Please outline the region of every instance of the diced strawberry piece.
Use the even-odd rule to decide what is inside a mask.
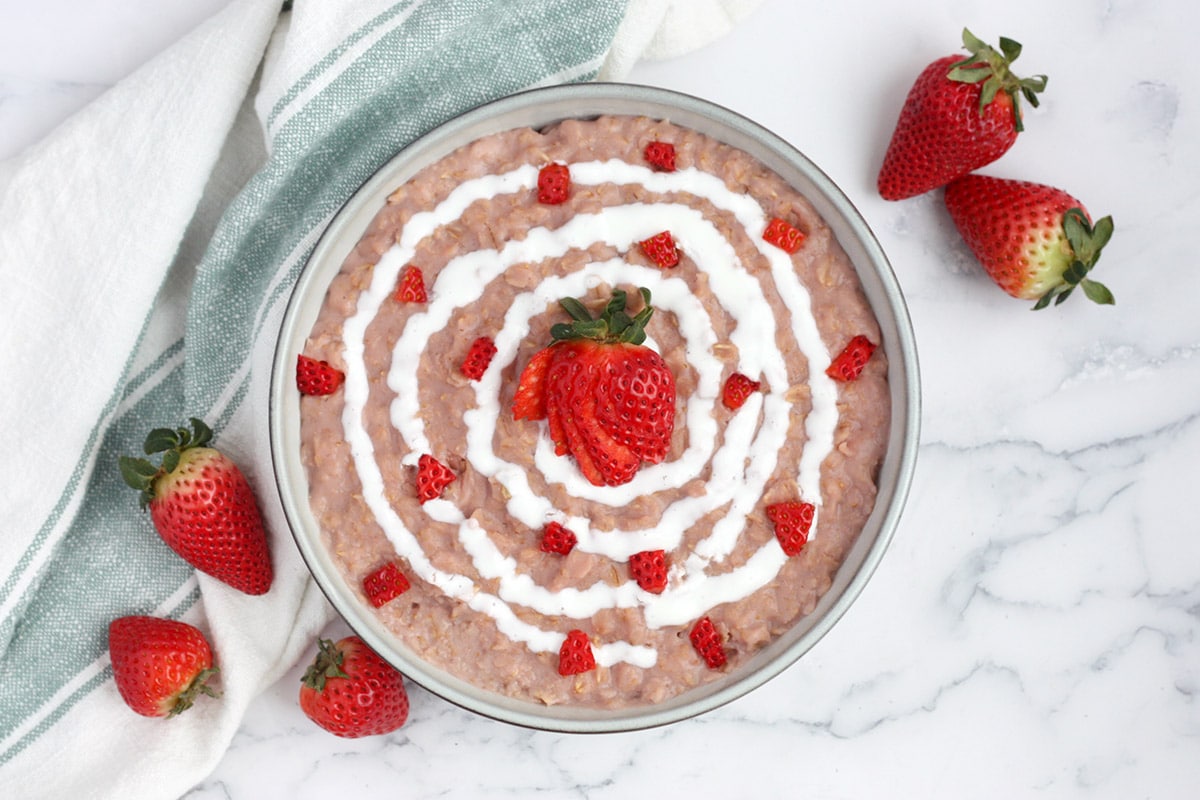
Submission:
[[[363,589],[369,602],[377,609],[407,591],[411,586],[409,581],[396,562],[388,562],[370,573],[363,579]]]
[[[570,173],[567,165],[558,163],[553,163],[543,166],[539,171],[537,185],[537,194],[538,202],[544,204],[561,204],[568,199],[570,184]]]
[[[428,299],[422,269],[413,265],[408,265],[402,271],[393,298],[399,302],[414,303],[425,303]]]
[[[761,382],[753,380],[741,373],[735,372],[727,379],[723,389],[722,401],[726,408],[738,411],[750,396],[761,388]]]
[[[576,629],[570,631],[560,649],[559,658],[559,674],[565,676],[583,673],[595,668],[596,664],[594,654],[587,634],[580,630]]]
[[[574,533],[558,522],[552,521],[543,528],[543,536],[540,547],[543,552],[568,555],[577,543],[577,538]]]
[[[643,590],[656,594],[661,594],[667,586],[668,578],[668,565],[664,550],[653,550],[635,553],[630,557],[629,564],[632,575],[637,583]]]
[[[512,410],[514,420],[539,420],[546,418],[547,414],[544,391],[546,373],[553,355],[552,348],[544,348],[533,356],[520,375],[513,399]]]
[[[491,338],[484,336],[476,339],[472,344],[460,368],[463,375],[473,380],[480,380],[498,350]]]
[[[786,555],[791,556],[797,555],[805,545],[815,516],[815,507],[809,503],[794,501],[787,501],[767,506],[765,510],[768,518],[773,522],[775,535]]]
[[[724,643],[714,624],[709,617],[705,616],[696,622],[689,635],[692,645],[710,669],[717,669],[725,665],[727,661],[727,655],[724,648]]]
[[[428,454],[422,454],[418,461],[417,486],[417,497],[422,504],[430,500],[440,497],[445,488],[456,479],[455,473],[446,466]]]
[[[669,231],[664,231],[648,239],[640,242],[640,246],[645,255],[660,268],[673,268],[679,263],[680,257],[678,248],[674,239]]]
[[[674,172],[676,168],[676,153],[674,145],[667,142],[656,141],[648,143],[644,150],[644,158],[656,171]]]
[[[797,252],[806,238],[803,232],[787,222],[778,218],[773,218],[769,222],[762,236],[764,240],[776,246],[790,254]]]
[[[826,370],[826,374],[833,379],[844,382],[853,381],[859,377],[877,346],[863,335],[856,335],[834,359]]]
[[[301,394],[306,395],[320,396],[332,394],[342,385],[345,377],[343,372],[330,365],[327,361],[319,360],[301,354],[298,356],[296,374],[297,386]]]

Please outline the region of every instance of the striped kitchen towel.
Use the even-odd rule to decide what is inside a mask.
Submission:
[[[624,76],[639,58],[677,54],[716,38],[750,10],[758,0],[369,0],[345,3],[267,0],[234,0],[226,9],[0,170],[0,377],[0,417],[5,427],[0,476],[0,798],[177,797],[211,771],[234,735],[251,700],[305,656],[332,613],[298,557],[273,490],[266,426],[267,386],[275,336],[292,285],[323,227],[356,187],[400,148],[445,119],[483,102],[534,86]],[[250,598],[192,570],[163,545],[116,469],[118,455],[137,454],[149,428],[182,426],[190,416],[204,418],[216,432],[216,444],[243,467],[256,491],[269,528],[277,579],[268,595]],[[222,666],[219,701],[204,701],[170,722],[140,718],[124,707],[113,685],[107,649],[107,622],[133,612],[185,619],[207,632]]]

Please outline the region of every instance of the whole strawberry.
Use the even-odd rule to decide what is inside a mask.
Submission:
[[[642,288],[643,308],[631,318],[626,312],[626,292],[616,289],[600,317],[595,319],[583,304],[572,297],[559,301],[573,321],[552,326],[553,343],[533,357],[523,371],[515,394],[513,412],[516,419],[546,419],[558,455],[572,455],[584,476],[594,485],[617,486],[631,481],[643,462],[659,463],[667,456],[674,427],[676,391],[674,377],[660,355],[643,344],[646,337],[644,328],[653,313],[649,291]]]
[[[163,717],[173,716],[190,708],[199,695],[219,696],[219,692],[208,686],[207,682],[218,670],[214,667],[211,649],[203,634],[195,627],[184,622],[146,616],[127,616],[113,620],[109,626],[109,649],[115,683],[122,698],[131,709],[144,716]]]
[[[241,471],[228,457],[208,446],[213,431],[200,420],[193,418],[190,429],[152,429],[143,446],[146,455],[164,454],[159,465],[141,458],[121,457],[119,462],[122,476],[129,485],[140,492],[142,506],[149,509],[154,526],[166,544],[193,567],[249,595],[262,595],[270,589],[274,576],[263,522],[253,492]]]
[[[327,639],[320,639],[318,654],[302,679],[299,702],[304,713],[319,726],[340,737],[353,738],[389,733],[401,727],[408,720],[409,704],[402,674],[380,657],[359,636],[349,636],[335,643]]]
[[[1088,276],[1115,228],[1109,215],[1093,224],[1086,210],[1074,197],[1056,188],[1041,184],[971,174],[949,184],[945,191],[945,204],[959,232],[991,278],[1011,296],[1036,301],[1035,310],[1065,301],[1078,286],[1092,302],[1111,305],[1115,302],[1111,290]]]
[[[950,55],[934,61],[920,74],[907,95],[876,181],[880,195],[887,200],[900,200],[928,192],[994,161],[1011,148],[1023,126],[1020,101],[1023,96],[1034,108],[1039,104],[1037,94],[1045,89],[1047,78],[1041,75],[1025,79],[1015,76],[1009,68],[1022,51],[1020,43],[1001,37],[999,52],[963,29],[963,44],[971,56]]]

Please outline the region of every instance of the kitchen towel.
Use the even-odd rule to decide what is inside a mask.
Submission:
[[[0,467],[0,798],[174,798],[184,793],[215,768],[254,697],[313,651],[314,640],[333,613],[309,576],[290,537],[272,482],[266,423],[267,385],[275,336],[292,286],[325,224],[360,183],[407,143],[454,115],[494,98],[542,85],[625,77],[638,59],[676,56],[717,38],[753,9],[759,0],[363,0],[347,3],[234,0],[222,12],[123,81],[27,151],[0,165],[0,363],[4,455]],[[269,594],[252,598],[194,571],[165,547],[116,468],[118,455],[137,455],[150,428],[183,426],[192,415],[209,422],[217,446],[242,466],[257,494],[269,530],[276,578]],[[192,621],[209,636],[220,663],[221,700],[202,699],[187,713],[168,721],[139,717],[123,705],[112,681],[106,624],[125,614],[149,614]]]

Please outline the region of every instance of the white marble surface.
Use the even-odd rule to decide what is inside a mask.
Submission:
[[[869,0],[823,3],[769,0],[730,36],[689,57],[637,67],[630,80],[692,92],[755,118],[797,145],[839,182],[876,231],[907,293],[925,378],[923,436],[911,502],[890,551],[866,591],[834,631],[780,678],[729,706],[666,729],[594,738],[536,733],[477,718],[413,686],[411,722],[394,736],[343,742],[312,726],[296,706],[299,667],[257,699],[225,759],[188,800],[316,797],[350,788],[407,797],[626,797],[633,790],[676,796],[965,797],[1191,798],[1200,792],[1200,497],[1192,485],[1200,444],[1200,278],[1191,241],[1200,212],[1200,98],[1190,46],[1200,11],[1190,0],[1076,2],[939,0],[915,5]],[[890,204],[874,195],[874,176],[904,92],[924,63],[956,49],[963,24],[990,42],[1005,34],[1024,43],[1023,70],[1050,74],[1049,90],[1015,149],[986,172],[1059,184],[1099,215],[1112,214],[1118,230],[1096,273],[1117,296],[1116,308],[1096,308],[1080,299],[1036,315],[989,284],[955,234],[936,195]],[[156,0],[0,0],[0,160],[17,152],[226,2],[161,3]]]

